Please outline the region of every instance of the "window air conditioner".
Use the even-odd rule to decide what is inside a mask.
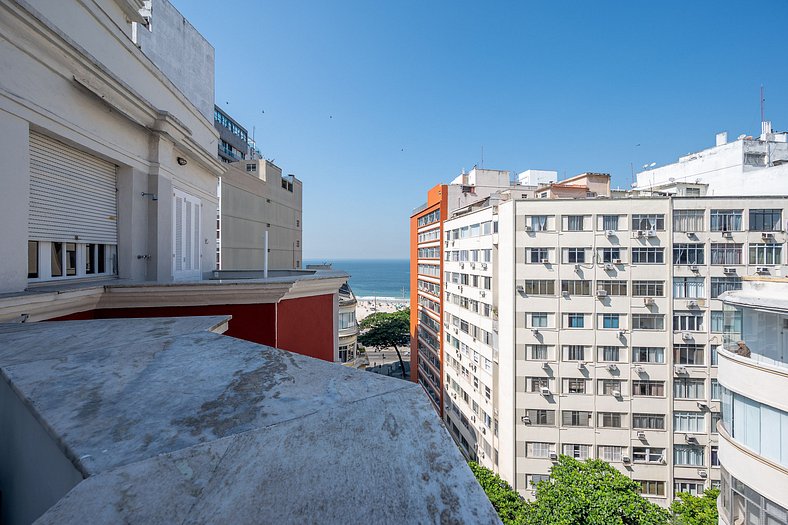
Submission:
[[[625,333],[626,335],[626,330],[619,330],[618,332],[618,336],[619,338],[624,337]]]
[[[629,463],[631,462],[631,458],[629,456],[625,455],[623,455],[622,458],[622,462],[625,463]]]
[[[682,375],[687,374],[687,369],[683,366],[676,366],[675,369],[675,373],[679,375]]]
[[[645,232],[642,230],[637,230],[636,235],[639,238],[644,236]]]
[[[689,444],[698,444],[698,440],[695,436],[687,435],[686,436],[686,442]]]
[[[460,268],[464,268],[464,266],[465,266],[463,262],[460,262],[459,266]]]
[[[548,362],[544,362],[541,364],[541,368],[545,370],[549,370],[550,368],[550,366]]]
[[[698,475],[702,478],[707,478],[708,474],[705,470],[700,470],[699,468],[698,473]]]
[[[729,231],[723,231],[722,234],[723,237],[728,238],[732,238],[732,233]]]
[[[617,371],[618,370],[618,366],[615,364],[608,364],[607,367],[608,371],[613,372]]]
[[[654,298],[650,297],[644,297],[644,305],[648,306],[656,304]]]
[[[613,390],[611,393],[613,397],[617,398],[621,397],[621,391],[617,390]]]
[[[613,263],[616,264],[622,264],[622,259],[614,259]]]
[[[756,272],[760,274],[768,274],[769,272],[769,268],[767,267],[756,267]]]
[[[638,374],[643,374],[645,370],[644,369],[642,366],[636,366],[632,369]]]
[[[644,431],[638,431],[637,434],[637,438],[640,440],[644,440],[646,439],[646,435]]]
[[[538,329],[532,329],[532,334],[536,336],[538,336],[540,333]]]
[[[604,265],[604,269],[607,270],[612,270],[614,269],[614,265],[611,263],[605,263]]]
[[[473,262],[470,263],[470,268],[473,269],[475,268],[475,263]]]
[[[688,307],[691,308],[697,308],[698,306],[698,304],[696,300],[689,300],[687,304]]]
[[[482,269],[485,270],[487,269],[487,263],[482,263],[481,266]]]
[[[539,261],[543,264],[549,264],[549,260],[548,258],[544,258]]]
[[[532,226],[527,224],[525,226],[525,231],[532,231]]]
[[[648,230],[647,233],[648,237],[655,237],[657,234],[656,230],[655,230],[651,229],[653,230]]]
[[[709,406],[707,403],[700,401],[698,402],[697,403],[698,409],[702,411],[705,410],[706,410],[710,407]]]
[[[695,233],[693,232],[686,232],[686,236],[689,238],[693,238],[695,235]]]
[[[557,453],[553,452],[550,452],[549,454],[549,458],[551,461],[555,461],[559,458],[558,457]]]
[[[525,293],[525,291],[524,286],[520,285],[517,285],[516,287],[516,291],[519,293]]]
[[[580,270],[581,266],[580,264],[574,264],[574,269],[576,270]]]
[[[681,334],[682,340],[690,340],[692,339],[692,335],[688,332],[684,332]]]
[[[772,237],[772,233],[768,232],[763,232],[762,235],[762,239],[768,239]]]
[[[479,294],[481,297],[485,297],[486,293],[486,292],[482,290],[482,291],[479,292]]]
[[[582,361],[578,361],[577,366],[578,369],[581,370],[585,369],[586,367],[585,363]]]
[[[529,424],[531,423],[530,418],[529,416],[525,415],[521,417],[521,420],[523,424]]]
[[[736,269],[732,267],[726,267],[723,269],[723,273],[726,274],[734,274],[736,273]]]
[[[540,389],[540,393],[541,395],[546,397],[550,395],[550,392],[548,387],[541,387]]]
[[[615,231],[613,230],[606,230],[605,234],[608,238],[609,237],[615,236]]]
[[[608,292],[605,290],[604,290],[601,289],[596,291],[596,296],[599,297],[606,297],[608,296]]]
[[[690,265],[689,267],[690,271],[695,272],[699,272],[699,267],[696,265]]]

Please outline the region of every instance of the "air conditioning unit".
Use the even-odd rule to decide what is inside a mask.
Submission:
[[[681,334],[682,340],[688,341],[687,340],[692,340],[692,334],[691,334],[688,332],[684,332]]]
[[[552,461],[557,461],[558,457],[557,453],[553,452],[550,452],[549,455],[549,459]]]
[[[629,463],[631,462],[631,458],[629,456],[625,455],[623,455],[622,458],[622,462],[625,463]]]
[[[470,263],[470,268],[473,269],[475,268],[475,263],[473,262]]]
[[[772,233],[768,232],[763,232],[762,235],[762,239],[766,240],[770,239],[773,235]]]
[[[618,336],[619,338],[624,337],[625,333],[626,335],[626,330],[619,330],[618,332]]]
[[[689,238],[693,238],[695,235],[695,233],[693,232],[686,232],[686,236]]]
[[[548,387],[541,387],[540,390],[540,394],[545,397],[550,396],[550,391]]]
[[[459,268],[464,268],[464,266],[465,266],[463,262],[460,262],[459,266],[461,267]]]
[[[486,270],[487,268],[487,263],[482,263],[481,266],[482,270]]]
[[[698,470],[698,474],[701,478],[705,478],[704,479],[708,477],[708,473],[704,470]]]
[[[615,236],[615,231],[613,230],[606,230],[605,233],[606,236],[609,237]]]
[[[471,422],[475,422],[474,423],[476,422],[476,417],[477,416],[473,415],[471,417]]]
[[[543,362],[541,366],[541,368],[545,370],[549,370],[550,368],[550,366],[548,362]]]
[[[622,264],[622,259],[614,259],[613,262],[615,264]]]
[[[657,234],[656,230],[651,229],[653,230],[647,230],[647,236],[650,237],[655,237]]]
[[[517,285],[516,287],[516,291],[519,293],[525,293],[525,290],[523,285]]]
[[[618,370],[618,366],[616,364],[612,364],[612,363],[607,365],[607,370],[611,372],[614,372]]]
[[[645,233],[643,230],[637,230],[636,235],[638,238],[643,237],[644,237]]]
[[[521,417],[521,420],[523,424],[529,424],[531,423],[530,418],[529,416],[525,415]]]
[[[768,274],[769,272],[769,268],[767,267],[756,267],[756,272],[760,274]]]
[[[655,299],[651,297],[644,297],[643,302],[644,300],[644,305],[648,306],[656,304],[655,303]]]
[[[729,231],[723,231],[722,234],[723,237],[728,238],[732,238],[732,233]]]
[[[459,285],[458,288],[461,293],[463,290],[463,286],[461,285]]]
[[[675,373],[679,375],[682,375],[687,374],[687,369],[683,366],[676,366],[675,369]]]
[[[621,391],[619,390],[612,390],[611,395],[616,398],[620,398],[621,396]]]
[[[532,226],[527,224],[525,226],[525,231],[532,231]]]
[[[446,248],[447,247],[449,246],[449,242],[447,239],[444,244]]]
[[[644,431],[638,431],[637,434],[637,438],[640,440],[646,440],[646,435]]]
[[[561,293],[563,297],[569,297],[570,295],[569,291],[565,290],[564,289]]]
[[[479,292],[479,294],[481,297],[485,297],[486,296],[486,292],[482,290],[482,291]]]
[[[538,329],[532,329],[532,334],[536,336],[538,336],[540,333]]]
[[[578,369],[581,370],[585,369],[586,368],[586,364],[582,361],[578,361],[577,366]]]
[[[549,264],[549,259],[545,258],[544,258],[539,261],[543,264]]]
[[[726,267],[723,269],[723,273],[726,274],[735,274],[736,272],[736,268],[730,267]]]
[[[697,403],[698,409],[702,411],[705,410],[709,409],[709,405],[706,402],[700,401],[698,402]]]
[[[695,300],[689,300],[687,304],[688,307],[691,308],[697,308],[698,306],[698,302]]]
[[[596,296],[599,297],[606,297],[608,296],[608,292],[605,290],[604,290],[601,289],[596,291]]]
[[[690,265],[689,267],[690,271],[695,272],[699,272],[699,267],[696,265]]]
[[[687,435],[685,437],[687,445],[688,444],[698,444],[698,440],[695,436]]]
[[[615,269],[613,264],[611,263],[605,263],[604,265],[604,269],[607,270],[611,270]]]
[[[576,271],[581,269],[581,265],[579,264],[574,264],[574,268]]]
[[[454,333],[457,334],[458,332],[458,328],[455,327],[454,329]]]
[[[636,366],[632,369],[638,374],[643,374],[645,371],[643,367],[638,365],[639,366]]]

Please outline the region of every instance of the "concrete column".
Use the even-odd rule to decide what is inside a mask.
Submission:
[[[28,122],[0,109],[0,159],[0,179],[2,186],[0,193],[0,222],[3,226],[0,230],[0,246],[2,246],[2,263],[0,263],[0,293],[23,291],[27,285],[27,261],[28,219],[30,188],[29,155],[29,126]]]
[[[143,197],[142,192],[148,192],[148,175],[144,172],[126,166],[118,167],[117,177],[118,191],[118,265],[119,277],[126,279],[143,280],[147,279],[148,267],[153,259],[137,258],[141,256],[150,255],[148,240],[148,215],[147,210],[149,206],[155,204],[149,196]]]
[[[147,185],[147,192],[154,193],[158,196],[156,201],[148,200],[148,253],[152,256],[147,265],[147,279],[159,282],[171,282],[173,278],[173,197],[172,168],[169,164],[172,158],[173,144],[159,134],[153,134],[150,143],[151,160],[154,166],[148,176]]]

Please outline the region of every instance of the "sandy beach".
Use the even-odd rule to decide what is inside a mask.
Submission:
[[[375,312],[382,312],[389,313],[406,308],[409,306],[409,305],[406,299],[401,299],[379,298],[375,299],[371,298],[358,298],[358,302],[356,310],[356,317],[359,322],[366,317]]]

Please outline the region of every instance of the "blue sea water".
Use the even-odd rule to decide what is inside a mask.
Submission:
[[[405,259],[397,260],[375,260],[343,259],[329,260],[305,260],[305,264],[319,264],[327,262],[332,264],[333,269],[344,271],[351,275],[349,283],[354,293],[357,297],[401,298],[408,299],[410,294],[409,285],[409,260]]]

